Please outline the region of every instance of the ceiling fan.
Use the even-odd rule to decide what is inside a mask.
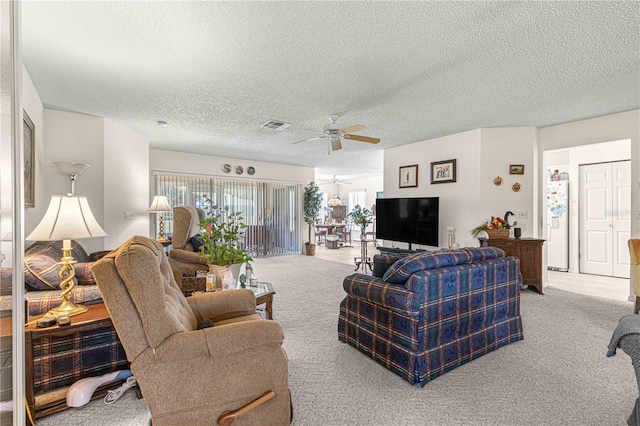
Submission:
[[[345,185],[349,185],[353,184],[351,182],[347,182],[339,179],[337,179],[336,175],[333,175],[333,179],[325,181],[320,182],[318,183],[325,184],[330,184]]]
[[[330,151],[334,151],[342,149],[341,138],[351,140],[376,144],[380,142],[381,139],[351,134],[354,132],[358,132],[366,129],[364,125],[357,124],[344,128],[340,128],[336,123],[341,116],[340,114],[333,114],[329,116],[330,123],[323,126],[322,136],[307,139],[295,142],[293,144],[328,138],[330,145]]]

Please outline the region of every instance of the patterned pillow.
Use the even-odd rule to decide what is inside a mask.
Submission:
[[[468,263],[471,258],[469,254],[463,250],[457,250],[444,253],[436,254],[429,252],[422,252],[411,255],[397,261],[387,270],[383,277],[383,281],[394,284],[404,284],[409,278],[413,274],[419,271],[434,269]]]
[[[387,270],[398,260],[407,257],[410,253],[383,253],[374,255],[373,260],[373,265],[372,276],[382,278]]]
[[[505,257],[505,253],[503,250],[496,247],[482,247],[478,248],[474,247],[466,247],[461,249],[470,255],[471,262],[475,262]]]
[[[24,258],[25,270],[25,283],[28,288],[35,290],[46,290],[59,289],[62,280],[59,278],[60,265],[57,264],[62,257],[62,241],[56,241],[46,242],[40,241],[35,243],[26,250]],[[71,254],[77,262],[86,262],[88,258],[87,254],[81,246],[76,242],[72,240],[71,247],[72,247]],[[77,278],[74,276],[74,283],[77,284]]]

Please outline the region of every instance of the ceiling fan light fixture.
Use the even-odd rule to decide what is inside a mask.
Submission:
[[[343,149],[342,148],[341,142],[339,137],[332,137],[331,140],[331,146],[333,151],[339,150]]]

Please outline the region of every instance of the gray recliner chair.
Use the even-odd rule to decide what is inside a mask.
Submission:
[[[187,276],[194,276],[196,270],[207,270],[208,266],[200,257],[190,240],[194,236],[198,235],[201,231],[199,223],[205,216],[204,210],[191,206],[178,206],[173,208],[173,227],[172,248],[169,254],[169,262],[173,271],[174,278],[180,287],[183,274]]]
[[[640,315],[627,315],[621,319],[613,334],[607,354],[608,357],[614,356],[618,347],[622,349],[625,353],[631,357],[632,364],[634,368],[639,392],[640,395]],[[627,421],[628,426],[640,426],[640,396],[636,400],[632,412]]]

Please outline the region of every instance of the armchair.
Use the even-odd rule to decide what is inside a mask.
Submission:
[[[234,290],[200,294],[185,298],[173,278],[168,260],[159,244],[145,237],[135,236],[94,265],[93,272],[142,394],[150,410],[154,426],[211,423],[216,419],[220,425],[232,424],[238,417],[243,425],[289,425],[291,418],[291,405],[288,387],[288,360],[281,346],[283,339],[282,329],[276,322],[263,320],[255,311],[255,297],[250,290]]]
[[[188,276],[194,276],[196,270],[207,270],[207,265],[201,259],[197,251],[189,240],[200,233],[199,221],[205,217],[204,210],[190,206],[179,206],[173,208],[173,227],[172,248],[169,254],[169,263],[171,266],[176,283],[181,284],[181,277],[185,274]]]
[[[640,239],[628,239],[628,245],[630,254],[631,276],[635,291],[635,298],[634,313],[638,314],[640,310],[640,243]]]

